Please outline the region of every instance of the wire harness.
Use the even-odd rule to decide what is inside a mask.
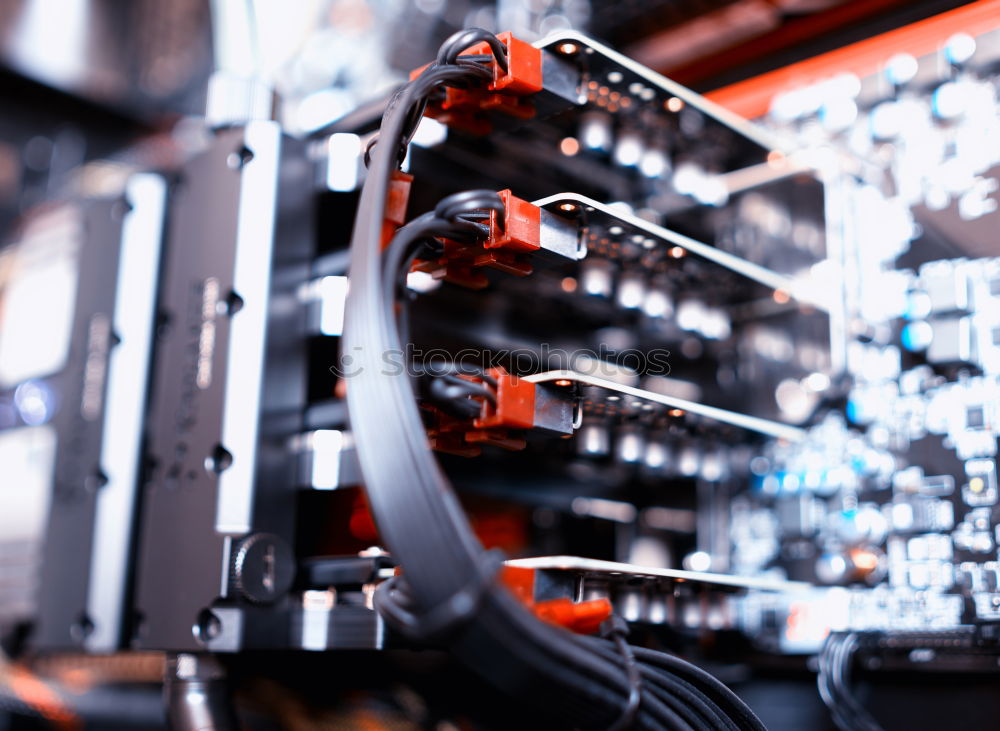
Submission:
[[[830,633],[818,658],[818,667],[817,683],[820,695],[824,703],[828,708],[835,723],[841,731],[882,731],[882,727],[855,697],[851,689],[851,669],[855,655],[860,645],[859,636],[855,633]]]
[[[458,501],[432,453],[417,406],[414,381],[404,373],[382,367],[382,354],[402,347],[395,307],[399,282],[415,249],[446,226],[452,235],[476,236],[482,212],[496,209],[488,192],[476,191],[447,199],[432,213],[421,216],[399,229],[383,255],[381,233],[388,188],[429,98],[445,86],[482,85],[491,75],[490,64],[505,64],[503,44],[484,30],[462,31],[445,42],[437,59],[395,95],[384,116],[377,144],[369,147],[369,172],[362,191],[352,243],[344,345],[359,366],[347,387],[348,404],[367,495],[382,539],[400,562],[406,580],[394,579],[378,592],[378,606],[388,622],[417,638],[443,641],[458,658],[504,691],[552,717],[578,728],[630,727],[648,729],[763,729],[749,708],[714,677],[678,658],[629,645],[629,653],[620,650],[624,640],[581,636],[541,623],[494,580],[495,564],[475,538]],[[462,56],[465,45],[486,40],[493,58]]]

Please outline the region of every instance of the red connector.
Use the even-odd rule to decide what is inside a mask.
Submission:
[[[536,569],[511,566],[504,566],[500,574],[501,581],[511,592],[541,620],[570,630],[580,634],[592,634],[597,632],[601,624],[612,615],[612,606],[609,600],[603,598],[594,600],[575,602],[568,598],[560,598],[536,601],[534,597]]]
[[[499,217],[496,211],[490,211],[490,233],[488,241],[483,246],[487,249],[506,249],[518,252],[536,252],[540,247],[541,219],[541,208],[515,196],[508,189],[498,192],[505,209],[503,228],[501,228]]]
[[[449,240],[444,240],[444,253],[439,259],[415,262],[414,269],[431,273],[437,278],[472,289],[480,289],[488,285],[487,277],[478,269],[488,267],[518,276],[526,276],[532,272],[532,267],[526,255],[540,249],[541,209],[513,195],[509,189],[499,193],[505,207],[504,224],[502,229],[496,211],[491,211],[489,224],[490,234],[487,240],[481,244],[466,244]]]
[[[542,90],[542,51],[528,43],[516,38],[509,32],[504,32],[497,36],[507,50],[507,72],[493,60],[493,80],[481,89],[447,89],[445,99],[437,105],[429,105],[425,113],[447,125],[475,134],[487,134],[493,128],[488,118],[490,113],[497,112],[519,119],[530,119],[536,113],[533,104],[525,98]],[[462,55],[475,55],[492,56],[492,52],[487,43],[481,42],[465,50]],[[411,72],[410,79],[414,79],[424,70],[425,66]]]
[[[428,430],[432,446],[435,450],[462,456],[478,456],[481,444],[488,444],[511,450],[523,449],[526,444],[525,440],[510,435],[511,430],[532,429],[535,424],[535,403],[536,385],[511,374],[500,368],[492,368],[487,372],[496,382],[496,405],[483,397],[479,416],[471,420],[458,419],[447,415],[432,407],[424,406],[435,414],[435,425]],[[462,376],[470,381],[480,383],[485,379],[474,376]]]
[[[489,374],[497,380],[496,406],[485,400],[480,417],[474,421],[474,426],[478,429],[513,428],[518,429],[531,429],[534,425],[535,401],[535,384],[521,379],[517,376],[506,373],[502,368],[490,369]]]
[[[398,228],[405,223],[409,197],[411,186],[414,179],[412,175],[397,170],[392,173],[387,193],[381,236],[381,249],[385,250]]]

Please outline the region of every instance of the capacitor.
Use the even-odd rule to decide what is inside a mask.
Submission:
[[[694,477],[698,475],[701,462],[701,455],[698,449],[692,444],[686,444],[679,449],[677,463],[678,471],[685,477]]]
[[[879,104],[872,109],[869,116],[869,129],[874,140],[886,140],[891,139],[898,135],[905,123],[903,110],[899,103],[894,101],[887,101]]]
[[[673,313],[674,308],[672,299],[669,293],[667,280],[663,276],[652,279],[646,289],[642,309],[646,316],[653,318],[669,318]]]
[[[946,43],[944,49],[944,54],[949,63],[956,66],[961,66],[970,60],[976,51],[977,45],[975,39],[970,35],[963,33],[959,33],[950,37]]]
[[[610,450],[610,437],[607,427],[602,423],[585,421],[578,430],[576,439],[577,451],[581,456],[596,457],[603,457],[608,455]]]
[[[938,87],[932,94],[931,103],[932,110],[937,117],[944,120],[956,119],[964,114],[970,95],[970,90],[968,84],[961,81],[949,81]]]
[[[606,151],[610,150],[612,145],[612,133],[610,117],[602,112],[589,112],[581,116],[578,138],[584,147],[591,150]]]
[[[656,179],[662,176],[668,172],[670,165],[669,157],[666,151],[659,147],[649,147],[644,152],[639,164],[639,169],[645,177],[652,179]]]
[[[646,443],[643,459],[644,467],[652,473],[661,474],[666,474],[672,469],[674,460],[671,454],[671,449],[669,443],[664,439],[651,434]]]
[[[819,111],[819,118],[824,127],[831,132],[839,132],[847,129],[856,121],[858,114],[858,107],[854,99],[843,97],[835,97],[824,102]]]
[[[642,306],[646,297],[646,287],[645,278],[640,271],[626,271],[618,278],[616,296],[616,300],[619,306],[625,309],[636,309]]]
[[[645,439],[642,431],[639,427],[626,426],[617,431],[615,445],[615,456],[617,461],[628,464],[638,463],[642,460],[645,452]]]
[[[839,552],[825,552],[819,556],[815,564],[815,573],[820,582],[826,584],[837,584],[846,583],[852,569],[846,554]]]
[[[886,64],[884,72],[887,80],[895,86],[901,86],[911,81],[916,75],[919,68],[917,60],[912,55],[904,53],[900,53],[891,57]]]
[[[699,469],[699,476],[704,480],[708,482],[719,482],[726,474],[727,465],[724,453],[718,450],[712,450],[706,452],[702,457]]]
[[[644,147],[641,135],[637,132],[633,130],[622,130],[615,141],[613,156],[615,163],[624,167],[636,167],[640,162],[644,152]]]
[[[699,331],[706,316],[706,307],[702,301],[695,299],[686,299],[678,304],[676,318],[678,326],[685,331]]]
[[[587,259],[581,264],[579,280],[580,287],[586,295],[608,298],[612,295],[613,287],[613,268],[611,262],[599,258]]]
[[[833,527],[839,539],[846,544],[858,544],[862,543],[879,544],[885,539],[888,529],[888,521],[878,507],[871,503],[866,503],[859,506],[856,510],[844,511],[836,513]]]
[[[901,343],[906,350],[913,352],[918,352],[926,350],[932,343],[934,336],[934,331],[932,326],[926,321],[921,320],[909,323],[904,327],[901,333]]]
[[[699,329],[700,333],[706,338],[716,340],[724,340],[730,336],[731,332],[731,325],[729,316],[725,311],[720,308],[705,308],[702,315],[702,320]]]
[[[836,550],[827,551],[820,555],[815,564],[815,573],[820,582],[829,585],[842,585],[861,582],[867,582],[871,583],[878,580],[884,572],[884,554],[876,548],[858,548],[847,551]]]

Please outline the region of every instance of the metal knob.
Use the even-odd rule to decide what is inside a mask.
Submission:
[[[282,539],[275,535],[264,533],[256,533],[242,540],[238,545],[233,555],[231,571],[231,577],[234,588],[249,601],[260,604],[266,604],[275,602],[287,593],[294,579],[295,571],[295,560],[293,552]]]

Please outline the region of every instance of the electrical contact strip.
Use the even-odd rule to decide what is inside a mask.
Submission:
[[[786,292],[800,302],[824,311],[830,311],[831,303],[811,291],[808,283],[789,278],[767,268],[746,260],[715,247],[661,226],[621,210],[576,193],[560,193],[534,201],[533,205],[558,212],[581,209],[586,212],[598,212],[606,219],[619,221],[636,230],[674,246],[678,246],[690,253],[719,265],[773,290]]]
[[[578,384],[592,386],[646,401],[677,409],[769,436],[785,439],[789,441],[802,441],[806,436],[805,430],[758,417],[751,416],[645,390],[608,380],[569,370],[554,370],[522,377],[530,383],[544,383],[569,381]]]

